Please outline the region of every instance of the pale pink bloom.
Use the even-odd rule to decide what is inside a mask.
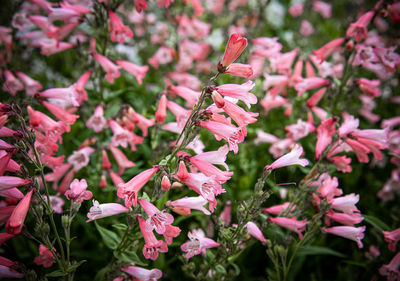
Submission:
[[[328,79],[326,79],[318,77],[315,77],[311,78],[305,78],[301,81],[295,84],[295,88],[297,92],[298,90],[298,97],[301,97],[306,91],[320,87],[328,85],[330,83]]]
[[[128,212],[129,210],[128,208],[120,204],[115,203],[111,203],[99,204],[99,202],[95,200],[93,200],[93,205],[90,209],[88,215],[87,213],[88,220],[85,222],[89,222],[94,220],[111,216],[119,214]]]
[[[292,139],[285,138],[287,139],[278,140],[278,141],[273,143],[271,147],[270,146],[269,151],[273,156],[275,158],[277,158],[283,156],[288,149],[289,147],[293,146],[294,142]]]
[[[227,44],[223,58],[221,63],[223,67],[227,67],[233,63],[240,55],[246,47],[247,45],[247,40],[246,38],[242,38],[239,34],[235,33],[231,34]]]
[[[34,95],[43,88],[39,81],[35,80],[23,73],[19,71],[15,71],[16,74],[19,78],[24,84],[25,86],[25,90],[26,94],[32,96]]]
[[[299,3],[294,4],[290,6],[288,10],[289,14],[293,17],[297,17],[303,14],[304,3],[303,2],[299,2]]]
[[[104,111],[102,105],[98,105],[95,110],[93,115],[88,119],[86,123],[86,127],[91,128],[97,133],[104,129],[108,127],[108,123],[107,121],[104,117]]]
[[[93,148],[89,147],[85,147],[73,152],[73,154],[68,157],[68,163],[72,165],[73,166],[73,170],[78,171],[82,168],[87,166],[89,163],[90,159],[90,155],[95,151]]]
[[[400,55],[395,52],[395,49],[398,47],[396,46],[388,48],[374,48],[374,53],[378,56],[379,60],[384,68],[385,72],[390,73],[392,73],[396,71],[396,66],[400,66]]]
[[[46,33],[54,31],[56,28],[49,20],[48,18],[43,16],[34,15],[28,17],[31,22],[33,23]]]
[[[178,236],[179,236],[181,231],[179,227],[174,226],[170,225],[166,225],[166,229],[163,235],[164,237],[164,239],[167,244],[168,245],[172,244],[174,238]]]
[[[336,156],[334,157],[330,157],[329,159],[336,167],[338,171],[345,173],[350,173],[352,172],[352,168],[350,164],[352,159],[345,156]]]
[[[90,70],[80,76],[78,80],[74,85],[76,91],[79,95],[78,99],[80,104],[83,101],[88,100],[88,97],[85,87],[87,83],[90,78],[92,71]]]
[[[129,266],[125,267],[122,267],[121,270],[127,273],[135,279],[145,281],[154,281],[160,279],[162,276],[162,272],[158,269],[154,269],[150,270],[135,266]],[[139,0],[135,0],[135,6],[138,1]],[[146,8],[144,8],[144,11],[147,7],[147,3],[143,0],[146,4]]]
[[[189,73],[170,72],[169,74],[168,72],[168,77],[177,82],[179,85],[187,87],[193,89],[191,90],[199,91],[200,89],[201,83],[199,79],[195,76]]]
[[[188,118],[189,118],[191,111],[192,110],[187,110],[176,103],[171,101],[167,101],[167,108],[176,116],[176,120],[179,127],[183,128],[185,123],[186,123]]]
[[[385,241],[389,243],[388,246],[389,250],[394,251],[392,252],[396,251],[396,245],[397,243],[400,239],[400,228],[399,228],[390,232],[386,231],[382,231]]]
[[[308,165],[309,161],[305,159],[300,159],[300,157],[303,153],[303,149],[301,145],[296,144],[294,148],[287,154],[281,157],[275,161],[270,165],[268,165],[264,168],[267,170],[272,170],[283,167],[287,166],[296,165],[300,165],[304,167]]]
[[[163,241],[161,240],[157,240],[157,239],[154,234],[153,231],[147,232],[146,229],[146,223],[143,218],[139,217],[138,216],[139,225],[143,236],[145,240],[145,244],[142,251],[146,259],[156,260],[158,257],[159,252],[163,253],[168,252],[168,248],[167,244]]]
[[[300,34],[306,37],[307,37],[314,33],[314,29],[310,22],[306,20],[302,20],[300,30]]]
[[[376,97],[380,97],[381,95],[381,90],[379,89],[380,81],[378,80],[369,80],[365,78],[361,78],[357,80],[357,83],[360,88],[364,94],[366,94],[371,97],[375,98]]]
[[[113,132],[113,136],[111,140],[112,144],[112,146],[119,146],[119,145],[125,148],[134,141],[134,137],[133,133],[123,128],[115,121],[111,119],[110,121],[109,119],[109,124]]]
[[[54,4],[45,0],[30,0],[30,2],[36,5],[42,9],[47,13],[51,12],[51,10],[53,5]]]
[[[135,165],[135,163],[129,160],[128,159],[122,151],[116,147],[115,147],[111,145],[109,148],[111,151],[118,165],[119,169],[119,174],[122,174],[126,168],[134,167]]]
[[[320,61],[320,63],[321,63],[333,53],[339,50],[340,46],[344,43],[345,39],[346,38],[338,38],[331,41],[326,44],[321,48],[319,50],[315,50],[313,51],[314,53]]]
[[[154,205],[147,201],[143,199],[138,199],[139,203],[148,216],[148,218],[146,221],[146,225],[145,230],[148,232],[152,232],[154,228],[155,230],[158,234],[164,234],[167,225],[171,225],[173,223],[174,219],[172,215],[163,211],[159,211]]]
[[[10,234],[16,235],[20,233],[22,229],[28,210],[29,210],[33,189],[31,189],[21,200],[18,204],[14,209],[7,223],[6,228],[6,232]]]
[[[292,138],[296,141],[307,136],[309,133],[315,131],[315,129],[313,125],[311,123],[302,121],[301,119],[298,119],[296,124],[289,125],[284,128],[288,131],[287,136],[288,137]]]
[[[186,101],[186,105],[191,108],[193,108],[201,94],[200,92],[194,91],[189,88],[182,86],[173,86],[173,85],[168,88],[172,91],[172,92],[185,99]]]
[[[263,208],[262,211],[264,213],[272,214],[274,215],[278,215],[282,212],[288,209],[288,208],[291,204],[290,202],[286,202],[280,205],[277,205],[266,208]],[[290,211],[294,211],[296,207],[297,206],[293,205]]]
[[[262,232],[255,223],[251,222],[248,222],[245,226],[247,229],[249,234],[263,243],[266,243],[266,240]]]
[[[328,201],[332,200],[334,196],[339,196],[343,194],[342,190],[338,188],[338,181],[337,177],[331,177],[328,173],[324,173],[321,177],[322,181],[318,187],[317,192],[322,198],[326,198]]]
[[[3,91],[8,92],[12,95],[14,96],[17,92],[23,90],[24,88],[23,84],[17,79],[15,77],[9,70],[4,70],[5,81],[3,85]]]
[[[335,125],[337,118],[333,117],[329,118],[329,119],[322,121],[321,125],[317,128],[317,133],[316,154],[315,158],[318,159],[327,146],[332,142],[332,137],[335,132],[336,132]]]
[[[158,123],[163,123],[165,120],[167,113],[166,111],[167,107],[167,100],[166,95],[162,95],[159,101],[159,104],[157,110],[155,114],[155,118]]]
[[[232,97],[232,98],[241,100],[242,101],[246,104],[248,108],[250,108],[250,104],[256,104],[257,102],[257,97],[253,94],[248,92],[254,88],[255,84],[251,81],[248,81],[241,85],[233,84],[227,84],[216,87],[216,91],[220,94],[224,96]]]
[[[128,110],[128,118],[132,120],[136,126],[137,125],[142,131],[143,137],[146,137],[148,133],[148,128],[154,125],[155,123],[154,119],[148,119],[138,113],[137,114],[131,106]]]
[[[198,255],[202,253],[205,254],[207,248],[212,248],[221,246],[220,245],[220,244],[209,238],[205,237],[205,236],[204,232],[200,229],[196,229],[191,232],[188,233],[188,238],[189,236],[190,241],[186,242],[183,244],[181,246],[182,251],[186,252],[186,258],[190,258],[196,255]]]
[[[359,200],[359,196],[357,193],[357,195],[353,193],[344,196],[335,198],[329,201],[330,205],[331,204],[333,209],[341,211],[345,213],[350,214],[354,212],[360,212],[355,205],[356,204],[357,204]]]
[[[208,163],[216,165],[223,165],[227,171],[229,168],[225,162],[226,160],[227,155],[229,151],[229,146],[225,145],[221,147],[216,151],[212,151],[200,153],[193,157],[192,158],[208,162]]]
[[[18,178],[20,177],[8,176],[0,176],[0,190],[4,190],[30,184],[32,184],[32,181],[28,179]]]
[[[79,94],[76,90],[73,84],[72,86],[71,86],[67,88],[52,88],[36,94],[39,97],[46,98],[50,99],[55,103],[62,105],[63,109],[69,106],[80,106],[79,98]]]
[[[89,13],[91,13],[91,10],[83,6],[77,5],[71,5],[67,3],[69,2],[64,2],[61,4],[61,8],[52,8],[50,13],[49,14],[49,20],[52,22],[59,20],[67,22],[71,22],[76,20],[82,15]]]
[[[116,60],[115,62],[122,68],[128,72],[135,77],[139,84],[141,85],[144,77],[146,76],[146,72],[148,71],[148,65],[140,66],[127,61]]]
[[[158,69],[159,65],[162,64],[166,64],[172,62],[175,55],[175,51],[171,48],[165,46],[161,46],[152,57],[148,60],[149,64],[155,68],[156,69]]]
[[[50,39],[44,39],[46,40],[41,40],[37,43],[41,49],[41,54],[46,56],[50,56],[57,53],[70,49],[76,46],[75,44],[64,42],[57,42],[56,40]]]
[[[301,221],[298,221],[295,217],[291,218],[281,217],[272,218],[274,217],[270,217],[266,220],[272,222],[281,226],[297,233],[300,239],[304,238],[303,237],[302,232],[304,231],[307,224],[308,223],[306,219]]]
[[[266,115],[268,114],[270,110],[275,108],[280,107],[288,103],[289,101],[281,96],[274,96],[267,92],[267,93],[264,97],[260,102],[264,109],[264,114]]]
[[[383,276],[387,276],[387,280],[390,281],[398,281],[399,279],[400,271],[399,273],[400,261],[400,252],[396,254],[396,255],[391,261],[389,264],[381,266],[379,270],[379,274]]]
[[[182,198],[171,202],[170,201],[170,205],[175,208],[184,208],[198,210],[203,212],[204,214],[208,215],[212,214],[204,207],[208,202],[203,196],[193,197],[186,197],[186,196]]]
[[[322,231],[339,236],[352,240],[356,242],[359,248],[363,248],[363,245],[361,241],[364,237],[364,232],[366,228],[365,226],[360,227],[344,226],[335,226],[337,227],[332,227],[323,229]]]
[[[95,53],[93,56],[98,62],[102,67],[107,74],[106,75],[106,79],[111,83],[113,83],[115,78],[116,78],[120,77],[120,73],[119,69],[120,67],[116,65],[111,61],[107,58],[99,54]]]
[[[242,77],[244,78],[248,78],[253,75],[253,70],[251,66],[252,65],[236,63],[231,63],[233,64],[230,64],[225,72],[225,73],[230,74],[234,76]]]
[[[328,218],[341,224],[350,226],[354,226],[354,225],[359,223],[364,220],[360,213],[349,213],[351,214],[343,213],[336,213],[332,211],[329,211],[326,215]]]
[[[50,198],[50,206],[53,211],[58,214],[62,214],[63,213],[63,209],[62,208],[64,204],[64,200],[61,198],[57,196],[49,196]]]
[[[115,42],[119,42],[120,44],[124,43],[126,38],[131,38],[133,37],[133,33],[129,27],[124,25],[121,20],[115,13],[110,10],[108,10],[109,19],[109,30],[111,38],[111,41]]]
[[[356,22],[351,24],[349,28],[347,29],[346,34],[349,37],[353,37],[355,38],[356,42],[358,42],[362,39],[367,39],[368,35],[368,32],[367,27],[375,13],[375,11],[369,11],[360,17]]]
[[[233,172],[225,171],[220,170],[210,163],[206,161],[199,159],[195,157],[190,157],[189,159],[191,163],[192,164],[201,171],[205,175],[210,177],[214,176],[214,180],[215,180],[222,184],[229,180],[233,174]]]
[[[321,14],[323,18],[327,19],[331,17],[331,8],[332,10],[331,4],[329,4],[325,2],[317,0],[318,1],[313,1],[313,10]]]
[[[46,33],[49,38],[53,38],[54,39],[58,42],[62,41],[64,39],[76,28],[79,23],[80,22],[71,22],[59,27],[54,27],[56,28],[52,29]]]
[[[238,128],[234,126],[229,126],[225,124],[213,121],[198,121],[200,127],[203,127],[215,134],[215,135],[221,139],[225,139],[228,143],[229,147],[229,149],[234,151],[235,155],[238,151],[239,147],[238,148],[238,143],[240,143],[244,141],[244,135],[242,131],[242,128]]]
[[[119,184],[118,186],[117,197],[125,199],[125,206],[129,208],[131,205],[136,206],[137,202],[137,195],[138,193],[141,189],[151,178],[155,173],[159,171],[160,167],[156,166],[152,168],[144,171],[134,177],[128,182],[124,184]]]
[[[389,129],[385,128],[387,129],[375,129],[355,130],[351,135],[356,138],[360,141],[363,139],[365,139],[373,141],[380,145],[380,148],[386,148],[388,144],[389,138]]]
[[[80,118],[79,117],[79,115],[72,114],[65,110],[61,107],[57,105],[46,101],[42,101],[41,103],[59,120],[63,122],[68,125],[71,125],[75,123],[76,119]]]
[[[42,265],[45,268],[49,268],[56,262],[55,258],[50,250],[45,246],[41,244],[40,243],[39,250],[39,256],[35,257],[34,262],[34,263],[38,265]]]
[[[74,179],[70,185],[70,189],[66,191],[64,195],[70,200],[73,200],[74,202],[81,203],[85,200],[87,200],[91,199],[93,195],[91,191],[87,191],[87,183],[85,179],[83,179],[79,181],[78,179]]]
[[[339,136],[344,139],[346,137],[357,129],[359,125],[359,119],[355,118],[351,115],[345,112],[342,114],[343,118],[343,122],[341,126],[339,127],[338,132]]]
[[[378,62],[378,58],[374,51],[374,49],[372,46],[368,46],[363,44],[357,44],[355,47],[355,48],[357,52],[354,59],[353,64],[353,65],[357,66],[359,65],[363,65],[369,62],[373,63]]]
[[[123,184],[125,183],[122,178],[111,169],[108,170],[108,171],[112,181],[114,185],[114,186],[118,187],[119,184]]]

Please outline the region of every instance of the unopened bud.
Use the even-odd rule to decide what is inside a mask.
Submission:
[[[345,46],[346,50],[351,51],[352,50],[354,46],[354,42],[351,40],[347,42]]]
[[[211,96],[214,102],[218,108],[222,108],[225,104],[225,101],[223,97],[215,90],[213,91]]]
[[[170,180],[169,179],[167,175],[164,175],[162,179],[161,186],[162,189],[165,190],[169,190],[171,186]]]

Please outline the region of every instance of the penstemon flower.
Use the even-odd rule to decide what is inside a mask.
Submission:
[[[154,230],[159,234],[164,234],[166,230],[166,226],[170,225],[172,224],[174,219],[172,215],[163,211],[159,211],[154,205],[147,201],[143,199],[138,199],[139,203],[142,207],[148,216],[148,218],[146,221],[146,228],[145,228],[147,232],[150,232]]]
[[[205,237],[205,236],[204,232],[200,229],[196,229],[188,233],[188,238],[189,236],[190,241],[186,242],[183,244],[181,246],[182,251],[186,252],[186,258],[188,259],[196,255],[198,255],[202,253],[206,254],[206,249],[209,248],[219,247],[221,245],[220,244],[209,238]]]

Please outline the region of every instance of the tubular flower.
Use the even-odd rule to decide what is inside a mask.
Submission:
[[[238,99],[244,102],[248,108],[250,108],[250,104],[256,104],[257,102],[257,97],[253,94],[248,92],[253,89],[255,85],[252,81],[248,81],[240,85],[234,84],[226,84],[216,87],[216,91],[221,95],[223,96],[227,96],[236,99]]]
[[[156,260],[158,257],[159,252],[168,252],[168,248],[166,243],[165,242],[161,240],[157,240],[157,239],[154,234],[153,231],[147,232],[146,229],[146,222],[140,217],[138,217],[139,223],[140,228],[145,240],[145,244],[143,248],[143,255],[144,255],[146,259]]]
[[[183,244],[181,246],[182,251],[186,252],[186,258],[190,258],[201,253],[206,253],[206,249],[209,248],[218,247],[221,245],[220,244],[209,238],[205,237],[205,236],[204,232],[200,229],[196,229],[191,232],[188,233],[188,238],[189,236],[190,241],[186,242]]]
[[[332,234],[346,238],[352,240],[356,242],[359,248],[363,248],[363,245],[361,241],[364,237],[364,232],[366,228],[365,226],[359,227],[358,228],[351,226],[337,226],[335,227],[327,228],[323,229],[324,232]]]
[[[6,228],[6,232],[10,234],[16,235],[20,233],[29,208],[32,195],[33,191],[33,189],[32,189],[25,195],[14,209],[7,223]]]
[[[150,169],[144,171],[139,174],[126,183],[118,185],[117,195],[120,199],[121,198],[125,199],[125,206],[129,208],[131,205],[136,206],[137,202],[137,195],[138,193],[141,189],[160,168],[161,167],[157,166]]]
[[[227,67],[233,63],[240,55],[246,47],[247,45],[247,40],[246,38],[242,38],[239,34],[235,33],[233,33],[230,37],[227,44],[223,58],[221,63],[223,67]]]
[[[272,222],[288,229],[297,233],[300,239],[304,238],[303,237],[302,232],[304,231],[307,224],[308,223],[307,220],[298,221],[295,217],[293,218],[280,217],[274,218],[270,217],[269,219],[268,217],[268,221]]]
[[[94,57],[102,67],[107,74],[106,75],[106,79],[111,83],[113,83],[115,78],[121,77],[120,76],[119,66],[116,65],[111,61],[107,58],[99,54],[96,53],[92,55],[94,56]]]
[[[111,216],[116,215],[121,213],[125,213],[129,211],[129,209],[124,206],[120,204],[115,203],[111,203],[99,204],[99,202],[95,200],[93,200],[93,205],[90,209],[88,215],[87,213],[88,220],[85,222],[89,222],[94,220]]]
[[[98,105],[95,110],[94,114],[88,119],[86,123],[86,127],[91,128],[97,133],[99,132],[108,126],[108,122],[107,121],[104,117],[104,111],[102,105]]]
[[[181,208],[198,210],[203,212],[204,214],[208,215],[212,214],[204,207],[208,202],[203,196],[193,197],[186,197],[186,196],[182,198],[171,202],[170,201],[170,205],[175,208]]]
[[[74,202],[81,203],[85,200],[87,200],[91,199],[93,195],[91,191],[87,191],[87,183],[85,179],[83,179],[79,181],[78,179],[74,179],[70,185],[70,189],[66,191],[64,195],[70,200],[73,200]]]
[[[135,77],[139,84],[141,85],[144,78],[149,68],[147,65],[141,66],[137,65],[127,61],[116,60],[116,63],[122,68]]]
[[[267,242],[262,232],[255,223],[252,222],[248,222],[245,227],[247,228],[249,234],[263,243]]]
[[[111,41],[115,42],[119,42],[120,44],[124,43],[126,38],[131,38],[133,37],[133,33],[129,27],[124,25],[121,20],[115,13],[110,10],[108,10],[108,14],[110,19],[109,22],[109,30],[111,38]]]
[[[148,216],[149,217],[146,221],[146,226],[145,231],[149,232],[153,231],[153,228],[159,234],[164,234],[166,230],[166,225],[171,225],[174,220],[173,216],[170,214],[163,211],[159,211],[154,205],[147,201],[142,199],[139,199],[139,203],[142,207]]]
[[[42,265],[44,268],[48,268],[52,266],[56,261],[51,251],[45,246],[41,244],[39,247],[39,256],[35,257],[34,262],[34,263],[38,265]]]
[[[148,270],[140,267],[134,266],[129,266],[125,267],[122,267],[121,270],[125,272],[131,276],[136,280],[149,281],[154,281],[160,279],[162,276],[162,272],[158,269],[154,269]]]
[[[399,228],[390,232],[386,231],[382,231],[382,232],[384,236],[385,241],[389,243],[388,247],[389,249],[390,250],[394,252],[396,249],[396,245],[397,243],[400,239],[400,228]]]
[[[398,279],[400,272],[399,273],[400,261],[400,252],[396,254],[396,255],[391,261],[389,264],[385,265],[382,266],[379,270],[380,275],[385,276],[387,276],[387,280],[392,281],[400,280]]]
[[[354,37],[357,43],[358,42],[362,40],[360,39],[367,39],[368,37],[368,32],[367,27],[375,13],[374,11],[369,11],[363,15],[354,23],[352,23],[346,32],[346,35],[350,37]]]
[[[300,165],[303,167],[308,165],[309,161],[305,159],[300,159],[300,157],[303,153],[303,149],[300,145],[296,144],[292,151],[287,154],[286,154],[279,158],[274,162],[270,165],[268,165],[264,168],[267,170],[272,170],[283,167],[287,166],[296,165]]]

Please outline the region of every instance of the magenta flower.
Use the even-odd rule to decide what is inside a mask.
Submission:
[[[385,241],[389,243],[388,247],[392,252],[396,251],[396,245],[399,240],[400,240],[400,228],[399,228],[390,232],[386,231],[382,231]]]
[[[118,185],[117,196],[120,198],[124,198],[125,200],[125,206],[129,208],[131,205],[136,206],[137,202],[137,195],[138,193],[141,189],[160,168],[159,166],[156,166],[152,168],[144,171],[134,177],[128,182],[124,184],[120,184]]]
[[[88,215],[87,213],[88,220],[85,222],[89,222],[94,220],[111,216],[119,214],[128,212],[130,210],[124,206],[120,204],[115,203],[111,203],[99,204],[99,202],[95,200],[93,200],[93,205],[90,209]]]
[[[368,32],[367,27],[375,13],[374,11],[369,11],[360,17],[356,22],[351,24],[349,28],[347,29],[346,34],[349,37],[353,37],[355,38],[356,42],[358,42],[362,39],[367,39],[368,37]]]
[[[159,279],[162,277],[162,273],[159,269],[155,269],[149,270],[139,267],[135,266],[129,266],[125,267],[122,267],[121,270],[127,273],[135,279],[141,280],[144,281],[154,281]]]
[[[161,240],[157,240],[157,239],[154,234],[153,231],[147,232],[146,229],[146,222],[140,217],[138,217],[139,223],[140,228],[145,240],[145,244],[142,251],[146,259],[156,260],[158,257],[159,252],[163,253],[168,252],[168,248],[166,243],[165,242]]]
[[[149,232],[153,231],[153,228],[159,234],[164,234],[166,230],[166,226],[172,224],[174,220],[173,216],[170,214],[163,211],[159,211],[154,205],[147,201],[143,199],[139,199],[139,203],[142,207],[148,216],[148,218],[146,221],[146,231]]]
[[[309,161],[305,159],[300,159],[300,157],[303,153],[303,149],[300,145],[296,144],[294,148],[287,154],[286,154],[279,158],[270,165],[268,165],[264,168],[267,170],[272,170],[283,167],[287,166],[296,165],[300,165],[303,167],[308,165]]]
[[[56,261],[51,251],[45,246],[41,244],[40,243],[39,250],[39,256],[35,257],[34,262],[34,263],[38,265],[42,265],[44,268],[48,268],[52,266]],[[56,250],[54,249],[53,249],[54,251]]]
[[[91,191],[87,191],[87,183],[85,179],[83,179],[79,181],[78,179],[74,179],[70,185],[70,189],[66,191],[64,195],[70,200],[74,202],[81,203],[85,200],[87,200],[91,199],[93,195]]]
[[[181,246],[182,251],[186,252],[186,258],[190,258],[201,253],[206,253],[206,249],[209,248],[218,247],[221,245],[220,244],[209,238],[205,237],[205,236],[204,232],[200,229],[196,229],[191,232],[188,233],[188,238],[189,236],[190,241],[186,242],[183,244]]]
[[[361,241],[364,237],[364,232],[366,228],[365,226],[359,227],[358,228],[351,226],[337,226],[335,227],[327,228],[323,229],[324,232],[332,234],[346,238],[352,240],[356,242],[359,248],[363,248],[363,245]]]

